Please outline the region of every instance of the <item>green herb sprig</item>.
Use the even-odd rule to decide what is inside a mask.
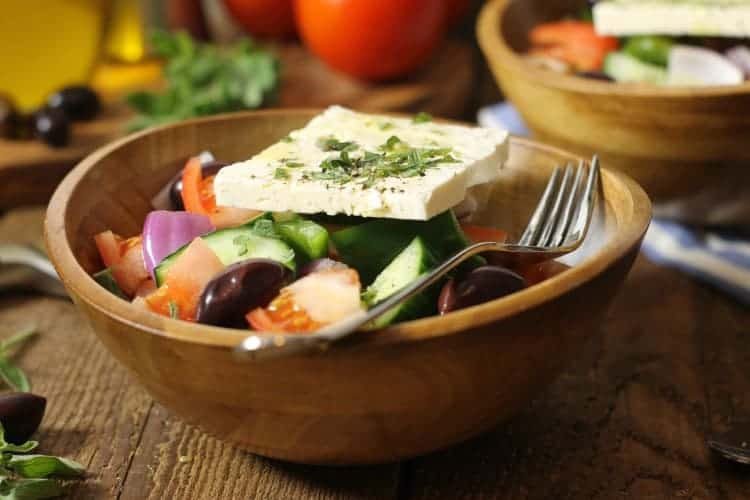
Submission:
[[[0,341],[0,377],[12,390],[20,392],[30,392],[31,386],[28,378],[23,370],[11,362],[9,358],[13,354],[27,341],[36,334],[37,330],[36,325],[28,325],[17,332],[5,340]]]
[[[125,100],[139,114],[129,125],[129,130],[137,130],[151,126],[177,121],[193,117],[260,107],[274,99],[279,81],[279,64],[277,58],[270,52],[259,47],[250,38],[243,38],[231,46],[220,48],[214,45],[197,43],[185,32],[170,33],[159,31],[152,35],[152,45],[157,55],[165,59],[163,73],[167,84],[165,90],[159,93],[142,91],[130,94]]]
[[[36,454],[27,454],[39,446],[37,441],[28,441],[20,446],[6,442],[4,429],[0,423],[0,500],[37,500],[57,497],[63,494],[62,485],[51,477],[76,478],[83,476],[86,468],[81,464],[73,460],[56,456]]]

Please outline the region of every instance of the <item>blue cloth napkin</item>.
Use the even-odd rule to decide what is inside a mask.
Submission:
[[[750,306],[750,232],[743,234],[730,231],[710,230],[684,225],[671,221],[657,218],[653,220],[642,246],[643,253],[650,259],[659,264],[676,268],[730,295],[743,304]],[[529,131],[521,117],[512,105],[504,102],[480,109],[477,119],[481,126],[503,128],[516,135],[529,135]]]

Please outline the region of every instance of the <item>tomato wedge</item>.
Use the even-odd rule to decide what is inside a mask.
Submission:
[[[620,48],[618,38],[598,35],[592,23],[583,21],[564,20],[539,25],[530,32],[530,39],[533,46],[532,54],[550,56],[572,64],[578,71],[591,71],[600,70],[607,54]]]
[[[260,211],[229,207],[221,207],[216,205],[216,199],[214,191],[214,176],[203,177],[200,158],[194,157],[189,159],[183,171],[182,178],[182,200],[186,211],[209,216],[213,225],[218,229],[236,226],[245,223],[262,213]]]
[[[283,333],[282,332],[290,333],[294,332],[301,333],[314,331],[323,325],[314,321],[310,318],[309,314],[296,303],[292,294],[288,291],[282,291],[282,293],[273,300],[266,309],[260,308],[253,310],[246,315],[247,320],[252,329],[260,331]]]
[[[461,228],[466,236],[474,243],[489,241],[504,242],[508,236],[506,232],[498,229],[482,226],[466,224],[462,224]]]
[[[95,243],[105,266],[110,269],[114,278],[118,285],[126,295],[132,296],[143,282],[150,278],[143,259],[142,236],[137,236],[125,239],[110,231],[105,231],[94,236]]]
[[[201,238],[195,238],[170,268],[163,284],[154,292],[147,296],[145,300],[151,310],[159,314],[170,316],[189,321],[194,321],[200,296],[207,283],[216,275],[223,270],[224,266],[216,255]]]

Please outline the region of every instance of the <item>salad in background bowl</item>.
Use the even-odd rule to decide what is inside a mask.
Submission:
[[[525,55],[530,63],[562,73],[574,73],[580,76],[624,83],[640,83],[669,86],[701,86],[740,85],[750,76],[750,6],[744,1],[714,2],[705,0],[685,1],[600,0],[593,2],[591,8],[584,8],[578,15],[537,25],[529,33],[530,48]]]

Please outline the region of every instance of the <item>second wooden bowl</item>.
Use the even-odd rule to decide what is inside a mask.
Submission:
[[[750,134],[750,84],[708,88],[661,88],[649,85],[616,84],[554,73],[536,68],[524,61],[520,54],[528,49],[528,33],[535,25],[575,14],[588,3],[584,0],[491,0],[486,3],[478,19],[477,34],[482,50],[498,83],[507,97],[515,105],[538,139],[564,147],[582,155],[600,154],[605,164],[629,174],[644,187],[654,201],[665,202],[695,196],[723,181],[742,183],[750,182],[748,138]]]
[[[106,228],[127,236],[139,233],[153,195],[173,176],[187,157],[205,149],[228,161],[246,158],[304,124],[314,115],[307,111],[272,111],[217,117],[147,131],[109,145],[81,162],[58,188],[47,210],[46,235],[50,255],[71,296],[105,346],[129,369],[152,396],[176,414],[219,437],[258,454],[298,462],[332,464],[356,464],[386,462],[422,454],[474,436],[517,412],[549,384],[588,338],[597,332],[605,309],[630,268],[650,219],[650,204],[644,192],[629,178],[605,169],[602,174],[602,191],[594,225],[584,247],[569,257],[572,268],[540,284],[505,298],[440,317],[412,321],[381,331],[360,334],[320,355],[302,355],[259,363],[239,363],[230,351],[248,332],[182,322],[149,313],[111,295],[88,275],[100,266],[92,236]],[[518,140],[511,145],[511,158],[485,212],[479,215],[482,223],[504,228],[517,235],[528,219],[555,164],[578,159],[562,151]]]

